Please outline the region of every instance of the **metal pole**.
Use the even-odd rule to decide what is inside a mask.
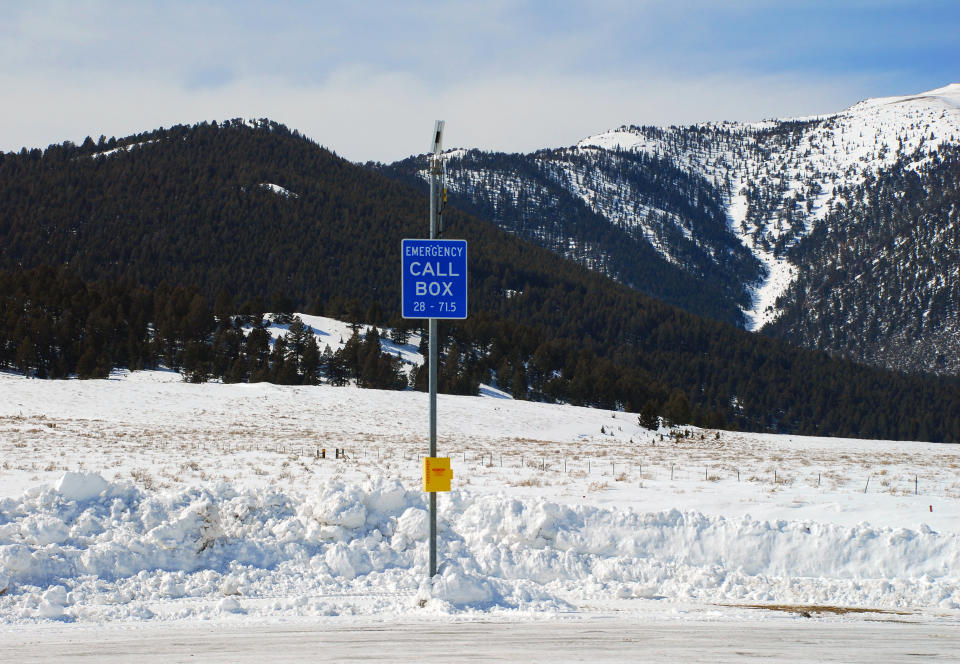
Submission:
[[[437,435],[437,411],[436,407],[437,395],[437,364],[438,360],[437,343],[437,320],[432,317],[429,321],[429,418],[430,424],[429,453],[431,457],[437,457],[436,439]],[[436,574],[437,566],[437,547],[436,543],[437,529],[437,511],[436,492],[431,492],[429,496],[430,516],[430,565],[429,574],[431,578]]]
[[[437,457],[437,406],[438,326],[437,318],[430,318],[428,326],[429,347],[429,444],[431,457]],[[438,202],[439,182],[442,166],[442,141],[443,121],[436,121],[433,144],[434,152],[430,159],[430,239],[437,239],[439,224],[439,207]],[[429,545],[429,578],[437,574],[437,513],[436,492],[430,492],[429,501],[430,512]]]

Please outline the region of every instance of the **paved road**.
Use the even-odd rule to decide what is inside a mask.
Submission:
[[[929,623],[852,621],[844,622],[783,620],[643,623],[618,619],[524,622],[444,622],[269,625],[259,624],[160,625],[87,627],[83,626],[26,627],[0,633],[0,660],[7,662],[134,662],[144,664],[159,662],[315,662],[319,661],[458,662],[639,662],[728,662],[754,660],[785,662],[899,662],[960,661],[960,627],[955,622]]]

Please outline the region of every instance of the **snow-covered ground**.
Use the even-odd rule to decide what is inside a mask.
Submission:
[[[865,615],[954,625],[960,617],[960,452],[957,445],[791,437],[684,429],[685,437],[641,429],[634,414],[499,399],[439,396],[439,450],[453,460],[454,491],[439,496],[440,575],[432,586],[425,583],[427,517],[418,461],[427,447],[427,399],[425,394],[316,386],[188,384],[170,372],[138,372],[95,381],[41,381],[0,373],[0,637],[30,625],[189,624],[196,620],[257,624],[304,620],[561,620],[587,616],[713,615],[764,620],[753,605],[775,606],[830,621],[851,619],[821,612],[839,606],[882,611]]]
[[[321,352],[328,346],[333,353],[343,347],[353,332],[349,323],[329,317],[295,313],[294,317],[299,318],[314,336]],[[407,373],[415,366],[422,364],[424,359],[417,350],[420,342],[420,334],[412,330],[407,344],[397,344],[389,338],[390,328],[379,329],[382,351],[398,357]],[[278,338],[287,334],[290,328],[290,324],[282,324],[275,321],[276,316],[268,313],[265,318],[271,322],[267,329],[273,344]],[[371,329],[371,325],[361,324],[356,328],[362,339]],[[249,332],[252,326],[245,326],[245,333]]]

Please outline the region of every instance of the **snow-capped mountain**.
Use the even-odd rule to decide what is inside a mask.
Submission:
[[[664,130],[646,127],[624,127],[579,141],[577,149],[626,150],[668,158],[711,181],[721,189],[732,232],[767,266],[766,276],[756,289],[752,308],[747,310],[753,330],[776,318],[775,301],[796,277],[796,268],[784,259],[784,250],[806,235],[827,212],[838,188],[860,185],[866,175],[884,169],[905,156],[921,163],[945,142],[960,142],[960,83],[916,95],[865,100],[836,115],[748,124],[712,123]]]
[[[519,156],[459,150],[448,153],[447,186],[457,199],[500,225],[651,294],[691,310],[758,330],[811,304],[795,291],[798,281],[817,282],[823,262],[811,263],[811,232],[825,224],[848,224],[843,241],[852,242],[864,213],[839,219],[835,213],[846,198],[892,169],[914,172],[928,180],[933,156],[960,146],[960,84],[956,84],[914,95],[869,99],[833,115],[749,123],[720,122],[668,128],[627,125],[583,139],[573,146]],[[914,268],[927,270],[915,281],[933,285],[920,298],[960,306],[949,264],[915,259]],[[801,343],[878,364],[895,366],[883,353],[862,353],[832,338],[841,332],[797,337],[774,325],[767,328]],[[904,328],[918,328],[917,322],[897,309],[898,303],[887,297],[886,306],[871,315],[900,321],[881,334],[904,337]],[[863,300],[870,301],[883,284],[865,284],[860,274],[835,272],[829,287],[844,292],[858,282]],[[928,214],[923,223],[937,227],[929,233],[947,241],[956,234],[955,213],[947,203],[942,215]],[[951,322],[929,320],[930,306],[919,306],[924,332],[948,341],[947,356],[960,341],[940,329]],[[393,171],[426,178],[422,157],[389,166]],[[944,361],[897,367],[944,370]],[[945,372],[955,373],[960,367],[954,358]],[[605,231],[586,232],[590,223]],[[931,249],[916,242],[916,253]]]

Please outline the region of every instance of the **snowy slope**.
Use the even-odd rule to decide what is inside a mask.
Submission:
[[[960,618],[960,486],[954,470],[960,463],[958,446],[775,436],[686,429],[681,437],[640,429],[635,415],[527,402],[440,395],[440,451],[453,459],[454,491],[440,496],[441,575],[432,587],[424,584],[426,515],[417,462],[426,448],[427,400],[423,393],[257,384],[187,384],[170,372],[142,372],[93,381],[41,381],[0,373],[0,628],[27,623],[195,620],[233,621],[352,615],[386,618],[487,615],[524,619],[587,612],[648,612],[682,604],[818,604],[903,611],[928,621]],[[346,459],[333,459],[336,448],[346,449]]]
[[[673,161],[635,152],[616,152],[573,148],[545,150],[525,155],[456,150],[446,154],[446,188],[454,194],[453,202],[513,233],[652,296],[697,313],[736,324],[743,324],[739,306],[748,306],[751,299],[744,285],[759,280],[763,266],[730,230],[720,191],[700,174],[678,168]],[[423,157],[405,160],[386,168],[388,173],[401,178],[428,177]]]
[[[795,277],[797,269],[784,259],[783,251],[802,237],[825,215],[836,187],[861,184],[865,174],[890,165],[901,156],[919,153],[918,161],[945,142],[960,143],[960,84],[955,84],[915,95],[868,99],[834,115],[746,124],[723,122],[665,129],[645,127],[624,127],[581,140],[578,149],[624,150],[668,157],[717,184],[726,194],[725,198],[731,229],[767,268],[767,276],[755,286],[753,306],[746,311],[754,330],[776,317],[775,302]]]
[[[292,315],[300,319],[314,336],[321,351],[328,347],[333,353],[342,348],[353,333],[350,324],[334,318],[297,313]],[[400,358],[407,372],[414,367],[423,363],[423,356],[417,351],[420,341],[420,335],[412,332],[408,344],[397,344],[389,338],[390,328],[384,328],[380,330],[382,351]],[[265,320],[270,320],[270,325],[266,328],[272,342],[289,332],[290,325],[276,322],[274,314],[266,313]],[[362,324],[356,329],[361,338],[371,330],[371,325]],[[248,333],[252,326],[247,325],[244,329]]]
[[[749,123],[715,122],[679,127],[625,126],[583,139],[572,147],[541,150],[524,156],[458,149],[447,152],[447,186],[501,226],[641,290],[706,315],[728,319],[697,302],[658,292],[655,284],[637,280],[609,242],[624,242],[623,236],[593,233],[589,242],[581,236],[587,218],[597,218],[654,250],[669,267],[682,270],[708,288],[721,287],[713,296],[722,299],[726,307],[742,310],[745,327],[755,330],[778,317],[777,300],[798,277],[804,266],[792,264],[785,253],[824,219],[834,202],[837,189],[859,186],[865,176],[906,157],[918,165],[943,143],[960,143],[960,83],[910,96],[869,99],[833,115]],[[427,179],[426,160],[413,158],[392,167],[397,171]],[[634,260],[666,275],[664,266],[655,267],[641,251]]]

